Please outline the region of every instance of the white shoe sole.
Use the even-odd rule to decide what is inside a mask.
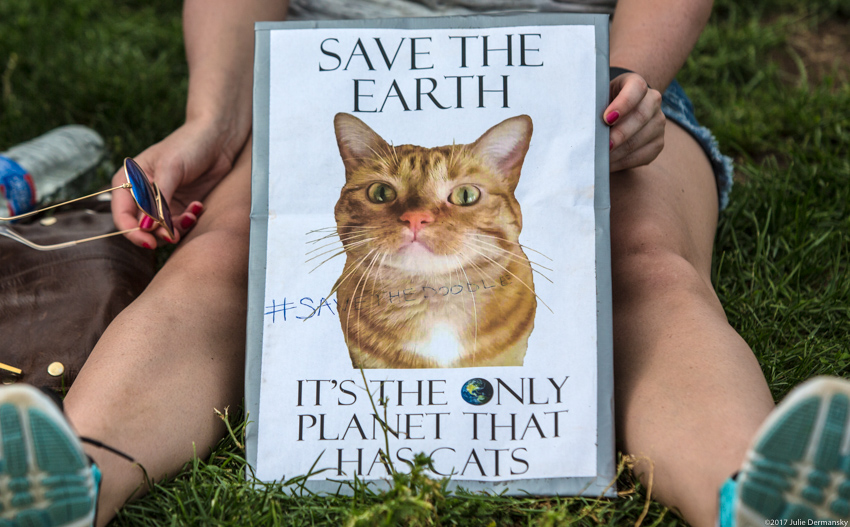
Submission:
[[[801,525],[846,525],[850,517],[850,382],[835,378],[819,377],[805,383],[792,391],[768,417],[758,431],[737,479],[736,527],[763,527],[767,525],[790,526]]]
[[[11,521],[13,525],[26,525],[36,527],[83,527],[92,525],[95,514],[96,490],[92,468],[83,450],[82,445],[62,413],[49,397],[33,387],[25,385],[12,385],[0,388],[0,524],[4,524],[4,520]]]

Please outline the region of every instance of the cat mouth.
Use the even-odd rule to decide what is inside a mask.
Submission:
[[[420,277],[424,275],[430,275],[456,272],[459,265],[458,256],[440,254],[423,242],[417,240],[407,242],[397,249],[394,255],[381,262],[385,266],[401,271],[411,276]]]
[[[434,254],[434,251],[420,239],[413,239],[403,244],[398,250],[398,254],[410,255],[419,254]]]

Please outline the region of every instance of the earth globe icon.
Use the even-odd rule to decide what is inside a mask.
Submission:
[[[461,390],[462,398],[468,403],[472,405],[483,405],[487,403],[492,399],[494,392],[492,384],[484,378],[474,378],[465,382]]]

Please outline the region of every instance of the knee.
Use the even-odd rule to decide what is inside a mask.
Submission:
[[[612,234],[612,275],[615,298],[624,299],[640,298],[677,297],[699,298],[716,302],[716,296],[710,282],[710,277],[696,268],[693,257],[686,244],[676,244],[676,236],[671,236],[657,220],[649,219],[635,224]]]
[[[652,253],[639,253],[620,258],[616,264],[612,266],[613,288],[614,297],[617,301],[640,299],[656,301],[663,298],[688,300],[695,299],[714,301],[716,298],[712,288],[686,259],[672,252],[667,251]]]
[[[249,240],[248,229],[240,226],[223,221],[218,228],[207,229],[186,240],[166,263],[166,267],[193,280],[200,280],[209,284],[217,283],[247,287]]]

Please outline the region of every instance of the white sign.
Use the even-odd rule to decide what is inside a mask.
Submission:
[[[595,182],[597,145],[596,36],[594,25],[541,26],[452,29],[313,28],[270,31],[268,125],[268,226],[256,475],[272,481],[327,468],[314,478],[379,480],[390,474],[379,454],[386,450],[385,435],[372,405],[386,405],[390,458],[399,471],[421,451],[431,456],[434,475],[451,475],[456,481],[492,481],[597,476],[597,334]]]

